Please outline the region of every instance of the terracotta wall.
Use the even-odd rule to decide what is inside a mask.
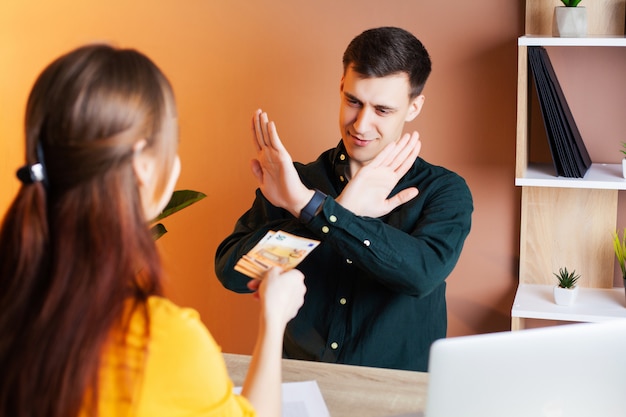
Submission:
[[[203,190],[209,198],[166,221],[170,233],[159,242],[170,274],[168,293],[176,302],[196,308],[226,352],[250,352],[255,337],[257,304],[252,297],[230,293],[221,287],[213,272],[213,255],[218,244],[231,230],[237,217],[250,206],[256,186],[248,167],[253,154],[248,130],[251,113],[258,107],[264,107],[276,121],[283,140],[295,159],[307,162],[338,142],[338,93],[342,52],[351,38],[366,28],[384,25],[400,25],[419,36],[431,53],[435,69],[424,93],[427,98],[423,112],[410,127],[420,131],[423,143],[422,157],[457,171],[467,179],[475,200],[474,226],[457,267],[449,279],[449,336],[507,330],[517,276],[519,192],[514,185],[516,90],[516,39],[523,31],[523,5],[521,1],[481,0],[454,3],[405,0],[389,2],[362,0],[301,2],[277,0],[241,1],[187,0],[181,3],[168,0],[105,1],[33,0],[28,2],[1,2],[0,7],[0,213],[4,212],[18,185],[13,172],[22,162],[22,121],[26,96],[38,72],[56,56],[83,43],[104,40],[143,51],[157,62],[173,82],[179,105],[183,169],[178,188]]]

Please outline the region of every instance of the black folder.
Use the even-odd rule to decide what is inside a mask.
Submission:
[[[559,83],[545,48],[530,46],[528,50],[529,63],[539,101],[553,162],[557,176],[577,178],[583,178],[591,164],[591,160]]]

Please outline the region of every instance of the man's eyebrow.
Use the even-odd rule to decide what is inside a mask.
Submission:
[[[358,99],[358,98],[353,95],[349,93],[344,91],[343,94],[349,99],[360,103],[362,101]]]
[[[397,108],[392,106],[384,105],[375,105],[374,107],[379,110],[385,110],[391,112],[393,112],[397,110]]]

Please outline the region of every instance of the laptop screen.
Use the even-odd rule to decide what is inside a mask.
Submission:
[[[599,323],[581,323],[518,331],[466,336],[438,340],[432,345],[429,366],[429,386],[425,417],[532,417],[536,416],[557,417],[622,417],[626,416],[626,319]]]

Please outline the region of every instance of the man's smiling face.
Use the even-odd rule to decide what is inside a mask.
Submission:
[[[412,99],[408,96],[411,90],[408,76],[405,72],[382,77],[365,78],[350,66],[343,77],[340,86],[341,101],[339,119],[341,133],[343,141],[350,159],[351,172],[354,175],[358,169],[368,163],[388,144],[396,141],[401,137],[405,123],[414,119],[420,112],[424,99],[422,95]]]

